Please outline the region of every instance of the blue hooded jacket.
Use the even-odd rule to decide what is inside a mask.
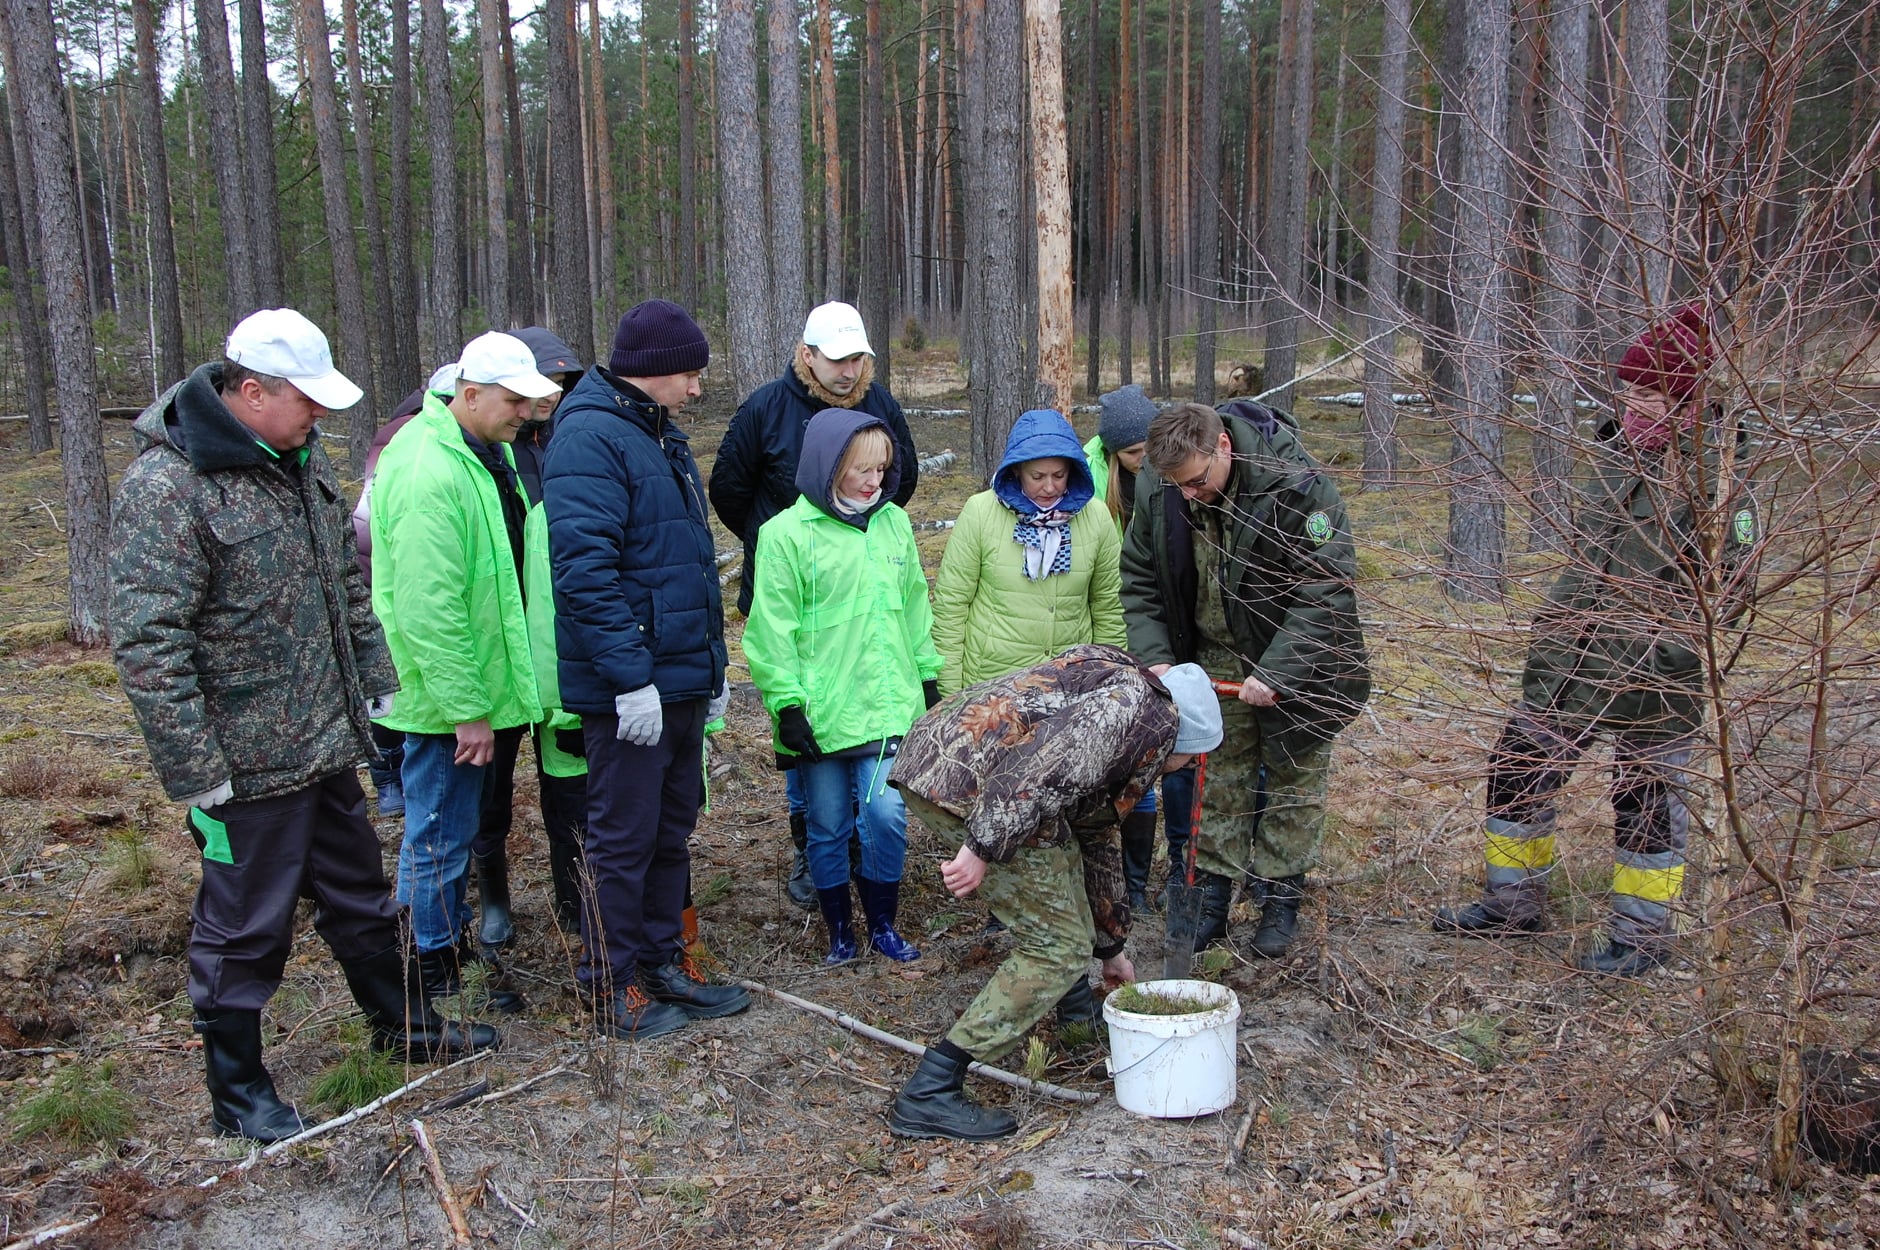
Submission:
[[[1057,411],[1045,409],[1027,411],[1017,418],[1008,437],[1004,457],[993,477],[991,487],[1001,502],[1021,516],[1027,517],[1039,511],[1036,505],[1026,497],[1017,480],[1016,467],[1024,462],[1045,457],[1062,457],[1070,464],[1069,488],[1057,508],[1066,513],[1078,513],[1095,496],[1094,485],[1086,455],[1070,423]]]

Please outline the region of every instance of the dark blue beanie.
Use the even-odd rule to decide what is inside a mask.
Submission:
[[[623,315],[616,330],[609,367],[616,376],[652,378],[703,370],[709,362],[709,345],[704,333],[683,307],[669,301],[654,299],[637,304]]]
[[[1149,425],[1158,413],[1158,408],[1138,384],[1131,384],[1099,396],[1100,412],[1099,435],[1105,452],[1115,452],[1145,441]]]

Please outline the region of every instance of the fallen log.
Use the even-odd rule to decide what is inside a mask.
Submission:
[[[845,1013],[750,980],[740,980],[738,984],[751,991],[767,995],[779,1001],[828,1020],[858,1035],[915,1056],[923,1055],[927,1047],[866,1024]],[[1093,1104],[1101,1101],[1102,1096],[1095,1093],[1073,1090],[1048,1082],[1038,1081],[975,1061],[969,1071],[1022,1090],[1069,1103]]]

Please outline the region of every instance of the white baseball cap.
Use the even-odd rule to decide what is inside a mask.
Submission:
[[[814,308],[806,320],[802,341],[831,359],[841,359],[861,353],[873,355],[860,313],[851,305],[840,302],[829,302]]]
[[[296,310],[281,308],[256,311],[240,322],[229,335],[225,348],[225,358],[257,373],[283,378],[320,406],[329,410],[343,410],[357,404],[363,395],[362,390],[334,366],[328,339],[313,322]]]
[[[467,343],[457,364],[458,384],[467,383],[500,385],[523,397],[537,399],[560,393],[559,383],[537,372],[533,350],[518,337],[498,332],[488,332]]]

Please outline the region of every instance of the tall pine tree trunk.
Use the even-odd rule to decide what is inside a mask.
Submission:
[[[248,220],[254,263],[255,298],[260,307],[276,307],[285,303],[284,272],[279,220],[280,206],[274,145],[273,113],[274,97],[268,74],[269,63],[262,0],[239,0],[240,34],[243,67],[240,88]]]
[[[889,209],[889,183],[886,132],[888,117],[886,95],[881,0],[865,0],[864,114],[866,157],[864,164],[864,238],[862,284],[864,320],[874,330],[870,341],[875,350],[875,378],[884,386],[891,385],[893,258]]]
[[[818,72],[818,89],[822,127],[819,142],[823,163],[823,288],[817,303],[844,298],[845,282],[842,250],[843,244],[840,153],[838,140],[837,109],[833,47],[832,0],[816,0],[816,40]]]
[[[237,123],[239,108],[230,57],[226,11],[221,0],[194,0],[211,157],[222,228],[225,261],[221,267],[227,282],[228,301],[227,318],[231,326],[260,306],[250,227],[251,205],[247,195],[243,153]]]
[[[1590,180],[1586,84],[1589,62],[1591,0],[1555,0],[1548,15],[1546,89],[1544,97],[1546,157],[1543,167],[1544,202],[1541,234],[1542,274],[1534,293],[1534,315],[1542,350],[1537,387],[1536,427],[1532,436],[1533,514],[1529,527],[1529,549],[1539,551],[1563,550],[1571,531],[1570,441],[1577,416],[1575,378],[1587,347],[1581,331],[1585,297],[1582,249],[1585,228],[1582,207]]]
[[[1652,320],[1671,302],[1670,180],[1667,169],[1670,20],[1668,0],[1627,0],[1623,53],[1618,62],[1624,74],[1624,165],[1628,199],[1630,272],[1620,294],[1627,307],[1638,310],[1639,318],[1625,317],[1622,323],[1629,328],[1641,319]]]
[[[1030,150],[1032,161],[1036,260],[1038,380],[1035,402],[1068,414],[1072,406],[1074,316],[1071,259],[1070,195],[1063,76],[1062,33],[1058,0],[1023,0],[1026,45],[1030,66]]]
[[[613,174],[613,139],[605,89],[602,26],[598,0],[589,0],[590,47],[589,52],[589,92],[595,157],[594,168],[597,228],[595,233],[597,288],[595,298],[603,318],[613,309],[617,296],[617,205]]]
[[[1135,102],[1137,89],[1132,51],[1132,0],[1120,0],[1118,42],[1118,81],[1121,95],[1115,117],[1119,135],[1117,160],[1113,175],[1116,181],[1117,205],[1111,254],[1117,277],[1117,302],[1119,353],[1119,386],[1129,385],[1133,379],[1133,336],[1136,286],[1132,250],[1136,192],[1136,135]]]
[[[699,209],[697,190],[697,109],[695,75],[696,43],[694,0],[679,0],[680,33],[678,99],[679,125],[679,166],[678,273],[682,304],[695,316],[699,314],[699,263],[697,229]]]
[[[736,395],[747,396],[775,372],[774,327],[770,314],[761,131],[753,124],[758,112],[755,14],[753,0],[719,0],[715,64],[717,87],[717,153],[724,225],[723,236],[732,381]]]
[[[10,100],[0,94],[0,224],[8,261],[8,280],[21,340],[23,381],[31,453],[37,454],[52,449],[53,441],[48,378],[51,374],[36,246],[36,208],[29,208],[23,193],[30,178],[30,153],[15,141],[14,112],[17,108],[17,96]],[[10,32],[0,30],[0,49],[5,49],[5,67],[9,81],[16,81]]]
[[[376,379],[368,348],[369,317],[354,237],[348,182],[324,0],[299,0],[298,9],[303,50],[309,73],[308,82],[325,221],[334,281],[340,368],[365,390],[364,398],[350,411],[348,457],[352,473],[363,477],[366,457],[379,414]]]
[[[580,48],[575,0],[546,0],[545,9],[549,107],[549,159],[553,174],[549,182],[550,325],[570,343],[587,349],[594,344],[593,297],[589,276],[585,181],[581,155],[579,68]]]
[[[150,0],[131,0],[136,51],[140,141],[151,259],[149,286],[157,352],[156,369],[159,390],[185,375],[183,331],[162,111],[163,101],[156,47],[156,20]]]
[[[1405,92],[1410,30],[1410,0],[1385,0],[1382,50],[1378,70],[1378,99],[1375,123],[1371,227],[1369,243],[1366,339],[1371,341],[1365,352],[1363,477],[1367,488],[1382,488],[1393,483],[1400,453],[1392,394],[1395,388],[1395,330],[1400,315],[1397,300],[1404,164]]]
[[[983,379],[983,400],[973,412],[973,445],[976,465],[987,472],[998,463],[1012,424],[1036,392],[1025,363],[1027,337],[1020,316],[1025,188],[1021,166],[1023,94],[1014,89],[1023,72],[1023,22],[1019,0],[984,0],[976,94],[980,117],[979,164],[968,200],[978,213],[972,282],[979,313],[978,356],[972,367],[975,383]]]
[[[769,216],[773,369],[798,340],[810,302],[806,299],[805,218],[799,12],[796,0],[767,0],[768,48],[770,182],[767,200]]]
[[[393,350],[388,375],[394,382],[388,393],[418,382],[422,368],[417,326],[417,298],[411,180],[413,107],[410,8],[407,4],[392,5],[391,96],[389,151],[390,194],[389,289],[393,334]]]
[[[509,221],[507,257],[509,298],[512,328],[537,323],[540,304],[535,295],[535,257],[528,188],[530,182],[523,135],[523,118],[509,0],[499,0],[502,20],[500,31],[507,124],[505,131],[507,163],[513,175],[508,179],[507,201]]]
[[[424,68],[427,145],[431,168],[432,244],[431,285],[428,301],[432,333],[432,359],[440,362],[456,359],[464,340],[462,333],[463,296],[456,169],[454,102],[452,94],[448,17],[442,0],[421,0],[421,56]]]
[[[1101,12],[1098,0],[1088,0],[1086,11],[1085,64],[1083,92],[1084,102],[1083,175],[1085,223],[1081,235],[1084,245],[1083,283],[1087,309],[1086,394],[1094,398],[1101,392],[1101,338],[1103,305],[1106,293],[1105,264],[1107,181],[1103,174],[1108,163],[1102,159],[1103,134],[1099,91]]]
[[[484,275],[483,311],[490,326],[504,328],[520,324],[511,317],[510,284],[507,136],[505,128],[506,98],[502,58],[503,19],[500,0],[478,0],[481,103],[481,127],[484,183],[484,236],[491,256]]]
[[[375,395],[388,397],[392,390],[403,385],[402,379],[387,386],[387,375],[396,362],[395,338],[388,298],[391,284],[383,218],[378,195],[376,157],[373,141],[374,126],[364,79],[358,21],[358,0],[342,0],[343,38],[352,111],[352,127],[361,198],[362,225],[367,241],[374,289],[380,294],[369,302],[371,321]],[[366,415],[375,426],[382,414],[375,409]]]
[[[1280,188],[1283,197],[1272,233],[1271,266],[1275,283],[1266,318],[1265,381],[1268,388],[1277,388],[1272,402],[1288,411],[1295,405],[1292,381],[1297,374],[1300,315],[1306,288],[1304,277],[1306,258],[1305,213],[1312,166],[1309,147],[1313,73],[1313,0],[1282,0],[1273,151],[1273,175],[1268,186]]]
[[[91,313],[85,278],[73,160],[48,0],[5,0],[4,15],[17,60],[8,85],[25,120],[47,288],[51,355],[56,377],[60,451],[65,491],[69,595],[68,624],[71,641],[86,647],[107,644],[109,495],[102,446]]]
[[[1490,600],[1500,596],[1506,544],[1502,465],[1502,440],[1508,393],[1503,341],[1509,313],[1509,281],[1503,259],[1510,216],[1507,193],[1508,173],[1505,147],[1509,112],[1508,61],[1511,45],[1511,16],[1506,0],[1450,0],[1450,38],[1460,38],[1462,61],[1455,106],[1459,113],[1454,250],[1451,265],[1456,317],[1457,403],[1449,415],[1453,430],[1449,525],[1443,585],[1453,599]]]
[[[1222,0],[1203,0],[1200,146],[1196,156],[1196,284],[1199,296],[1195,364],[1195,402],[1212,406],[1215,399],[1216,334],[1221,274],[1221,55]]]

